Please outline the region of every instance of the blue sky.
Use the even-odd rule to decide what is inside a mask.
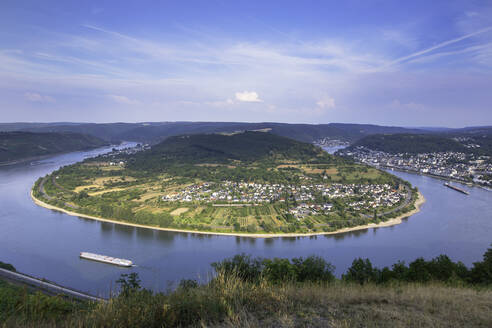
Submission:
[[[135,122],[140,121],[267,121],[316,123],[345,122],[408,126],[449,126],[492,125],[492,1],[225,1],[19,1],[2,0],[0,7],[0,122],[31,121]]]

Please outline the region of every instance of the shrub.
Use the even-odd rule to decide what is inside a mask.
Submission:
[[[179,282],[178,289],[188,290],[193,289],[198,287],[199,285],[197,281],[193,279],[183,279]]]
[[[283,259],[275,258],[272,260],[266,259],[262,262],[265,267],[263,271],[264,277],[269,281],[276,283],[295,281],[297,280],[297,272],[295,266],[291,264],[288,259]]]
[[[470,273],[470,282],[476,284],[492,284],[492,248],[489,248],[483,256],[483,262],[477,262],[473,263],[473,267]]]
[[[232,258],[223,260],[222,262],[218,262],[212,263],[212,267],[214,268],[216,272],[222,272],[226,276],[235,274],[241,279],[247,281],[256,281],[260,276],[262,269],[262,264],[260,259],[252,259],[250,255],[241,254],[235,256]]]
[[[16,270],[14,266],[8,263],[5,263],[0,261],[0,268],[11,271],[14,271],[15,273]]]
[[[305,259],[301,258],[294,258],[292,261],[296,269],[297,275],[297,281],[301,282],[310,281],[314,282],[317,281],[333,281],[335,277],[333,273],[335,268],[334,266],[327,262],[319,256],[310,256]]]
[[[422,258],[419,258],[414,261],[410,263],[407,275],[407,280],[413,282],[426,282],[430,281],[432,277],[429,271],[429,263],[427,262]]]
[[[373,268],[372,264],[369,259],[358,258],[353,261],[351,266],[348,270],[347,273],[343,275],[343,280],[350,282],[357,282],[362,285],[371,282],[379,282],[379,271],[377,268]]]

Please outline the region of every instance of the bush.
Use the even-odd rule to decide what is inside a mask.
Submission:
[[[379,271],[377,268],[373,268],[372,264],[369,259],[358,258],[353,261],[351,266],[348,270],[347,273],[342,276],[344,281],[352,282],[356,282],[362,285],[371,282],[379,282]]]
[[[302,282],[309,281],[313,282],[318,281],[333,281],[335,277],[333,274],[335,267],[320,257],[316,256],[310,256],[305,259],[301,258],[294,258],[292,261],[296,268],[297,276],[297,281]]]
[[[5,263],[0,261],[0,268],[11,271],[16,272],[16,270],[14,266],[8,263]]]
[[[265,267],[263,271],[264,276],[267,280],[276,283],[297,281],[297,274],[295,266],[291,264],[288,259],[283,259],[275,258],[272,260],[266,259],[262,262]]]
[[[188,290],[193,289],[198,287],[199,285],[197,281],[193,279],[183,279],[179,282],[178,289]]]
[[[260,276],[262,269],[262,264],[260,259],[252,259],[250,255],[240,254],[242,255],[237,255],[232,258],[223,260],[222,262],[218,262],[212,263],[212,267],[214,268],[216,272],[221,272],[227,276],[236,274],[240,279],[247,281],[256,281]]]
[[[257,258],[252,258],[248,255],[237,255],[230,259],[226,259],[221,262],[211,264],[217,273],[227,276],[233,276],[238,277],[244,281],[256,282],[263,278],[270,282],[276,283],[289,282],[326,282],[333,281],[335,278],[333,274],[334,270],[334,266],[317,256],[311,256],[304,259],[302,257],[291,259],[293,260],[274,258],[274,260]]]
[[[411,282],[420,282],[424,283],[430,281],[432,277],[429,271],[429,267],[430,267],[429,263],[427,262],[422,258],[417,258],[414,262],[410,263],[409,268],[407,274],[407,280]]]
[[[473,263],[473,267],[470,272],[470,282],[476,284],[481,284],[488,285],[492,284],[492,248],[489,248],[483,256],[483,262],[477,262]]]

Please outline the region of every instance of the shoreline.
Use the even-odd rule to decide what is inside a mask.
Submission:
[[[380,166],[375,168],[382,169],[396,171],[412,174],[417,175],[424,176],[444,181],[448,181],[458,183],[466,186],[469,187],[488,188],[489,187],[475,182],[469,182],[449,177],[436,175],[429,173],[422,173],[422,172],[405,169],[388,166],[384,166]]]
[[[167,228],[132,223],[110,219],[101,218],[85,214],[81,214],[51,205],[44,202],[35,197],[33,193],[33,188],[31,188],[30,195],[35,204],[42,207],[64,213],[73,216],[104,222],[142,228],[165,231],[174,232],[189,233],[210,235],[227,236],[258,238],[294,237],[304,237],[339,234],[348,232],[373,228],[377,228],[394,226],[402,223],[402,219],[407,218],[419,212],[421,207],[426,201],[424,197],[419,190],[417,199],[414,203],[415,209],[414,209],[399,216],[377,224],[373,223],[370,223],[366,225],[340,229],[335,231],[329,232],[295,233],[267,233],[263,234],[255,233],[214,232]]]
[[[43,160],[61,155],[78,152],[86,152],[101,148],[114,146],[112,145],[114,144],[106,144],[108,145],[104,145],[95,147],[90,147],[85,149],[75,150],[70,150],[52,153],[50,154],[40,155],[24,158],[22,158],[15,160],[0,162],[0,167],[5,166],[11,166],[21,164],[25,164],[29,162],[34,162]]]

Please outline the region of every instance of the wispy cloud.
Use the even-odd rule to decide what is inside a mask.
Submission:
[[[185,38],[142,30],[128,32],[95,24],[85,24],[69,33],[39,31],[40,39],[50,41],[0,49],[0,86],[22,101],[41,102],[55,101],[46,94],[57,94],[56,105],[74,108],[91,107],[96,111],[112,102],[111,111],[127,107],[135,112],[151,113],[158,119],[188,119],[198,117],[211,120],[221,119],[296,120],[314,121],[342,119],[348,121],[351,113],[371,112],[368,108],[378,108],[375,104],[386,110],[393,99],[413,99],[393,104],[393,108],[416,108],[420,105],[430,107],[425,100],[404,96],[405,92],[417,94],[424,93],[422,81],[432,76],[441,74],[448,58],[453,58],[453,75],[438,82],[448,81],[447,90],[459,89],[460,79],[469,81],[470,77],[461,77],[466,72],[478,68],[488,74],[492,68],[492,47],[488,32],[492,31],[492,27],[463,31],[463,35],[425,47],[427,38],[414,28],[389,29],[381,27],[352,36],[331,34],[327,31],[305,38],[275,32],[275,38],[267,38],[204,33],[197,35],[189,32]],[[477,84],[484,85],[487,79],[482,77]],[[449,33],[450,29],[445,33],[435,33],[435,37]],[[413,80],[408,77],[422,74]],[[357,121],[360,116],[352,114]]]
[[[42,95],[38,93],[32,92],[28,92],[24,94],[25,99],[26,99],[31,102],[46,103],[51,103],[55,102],[55,99],[53,97],[45,95]]]
[[[141,102],[137,100],[128,98],[128,97],[120,95],[113,95],[109,94],[111,95],[107,95],[110,99],[117,103],[125,105],[137,105],[141,104]]]
[[[433,46],[420,51],[415,52],[409,55],[407,55],[391,61],[382,66],[385,68],[396,65],[427,54],[450,45],[455,44],[462,41],[487,32],[492,31],[492,26],[477,31],[472,33],[467,34],[460,37],[445,41]]]

